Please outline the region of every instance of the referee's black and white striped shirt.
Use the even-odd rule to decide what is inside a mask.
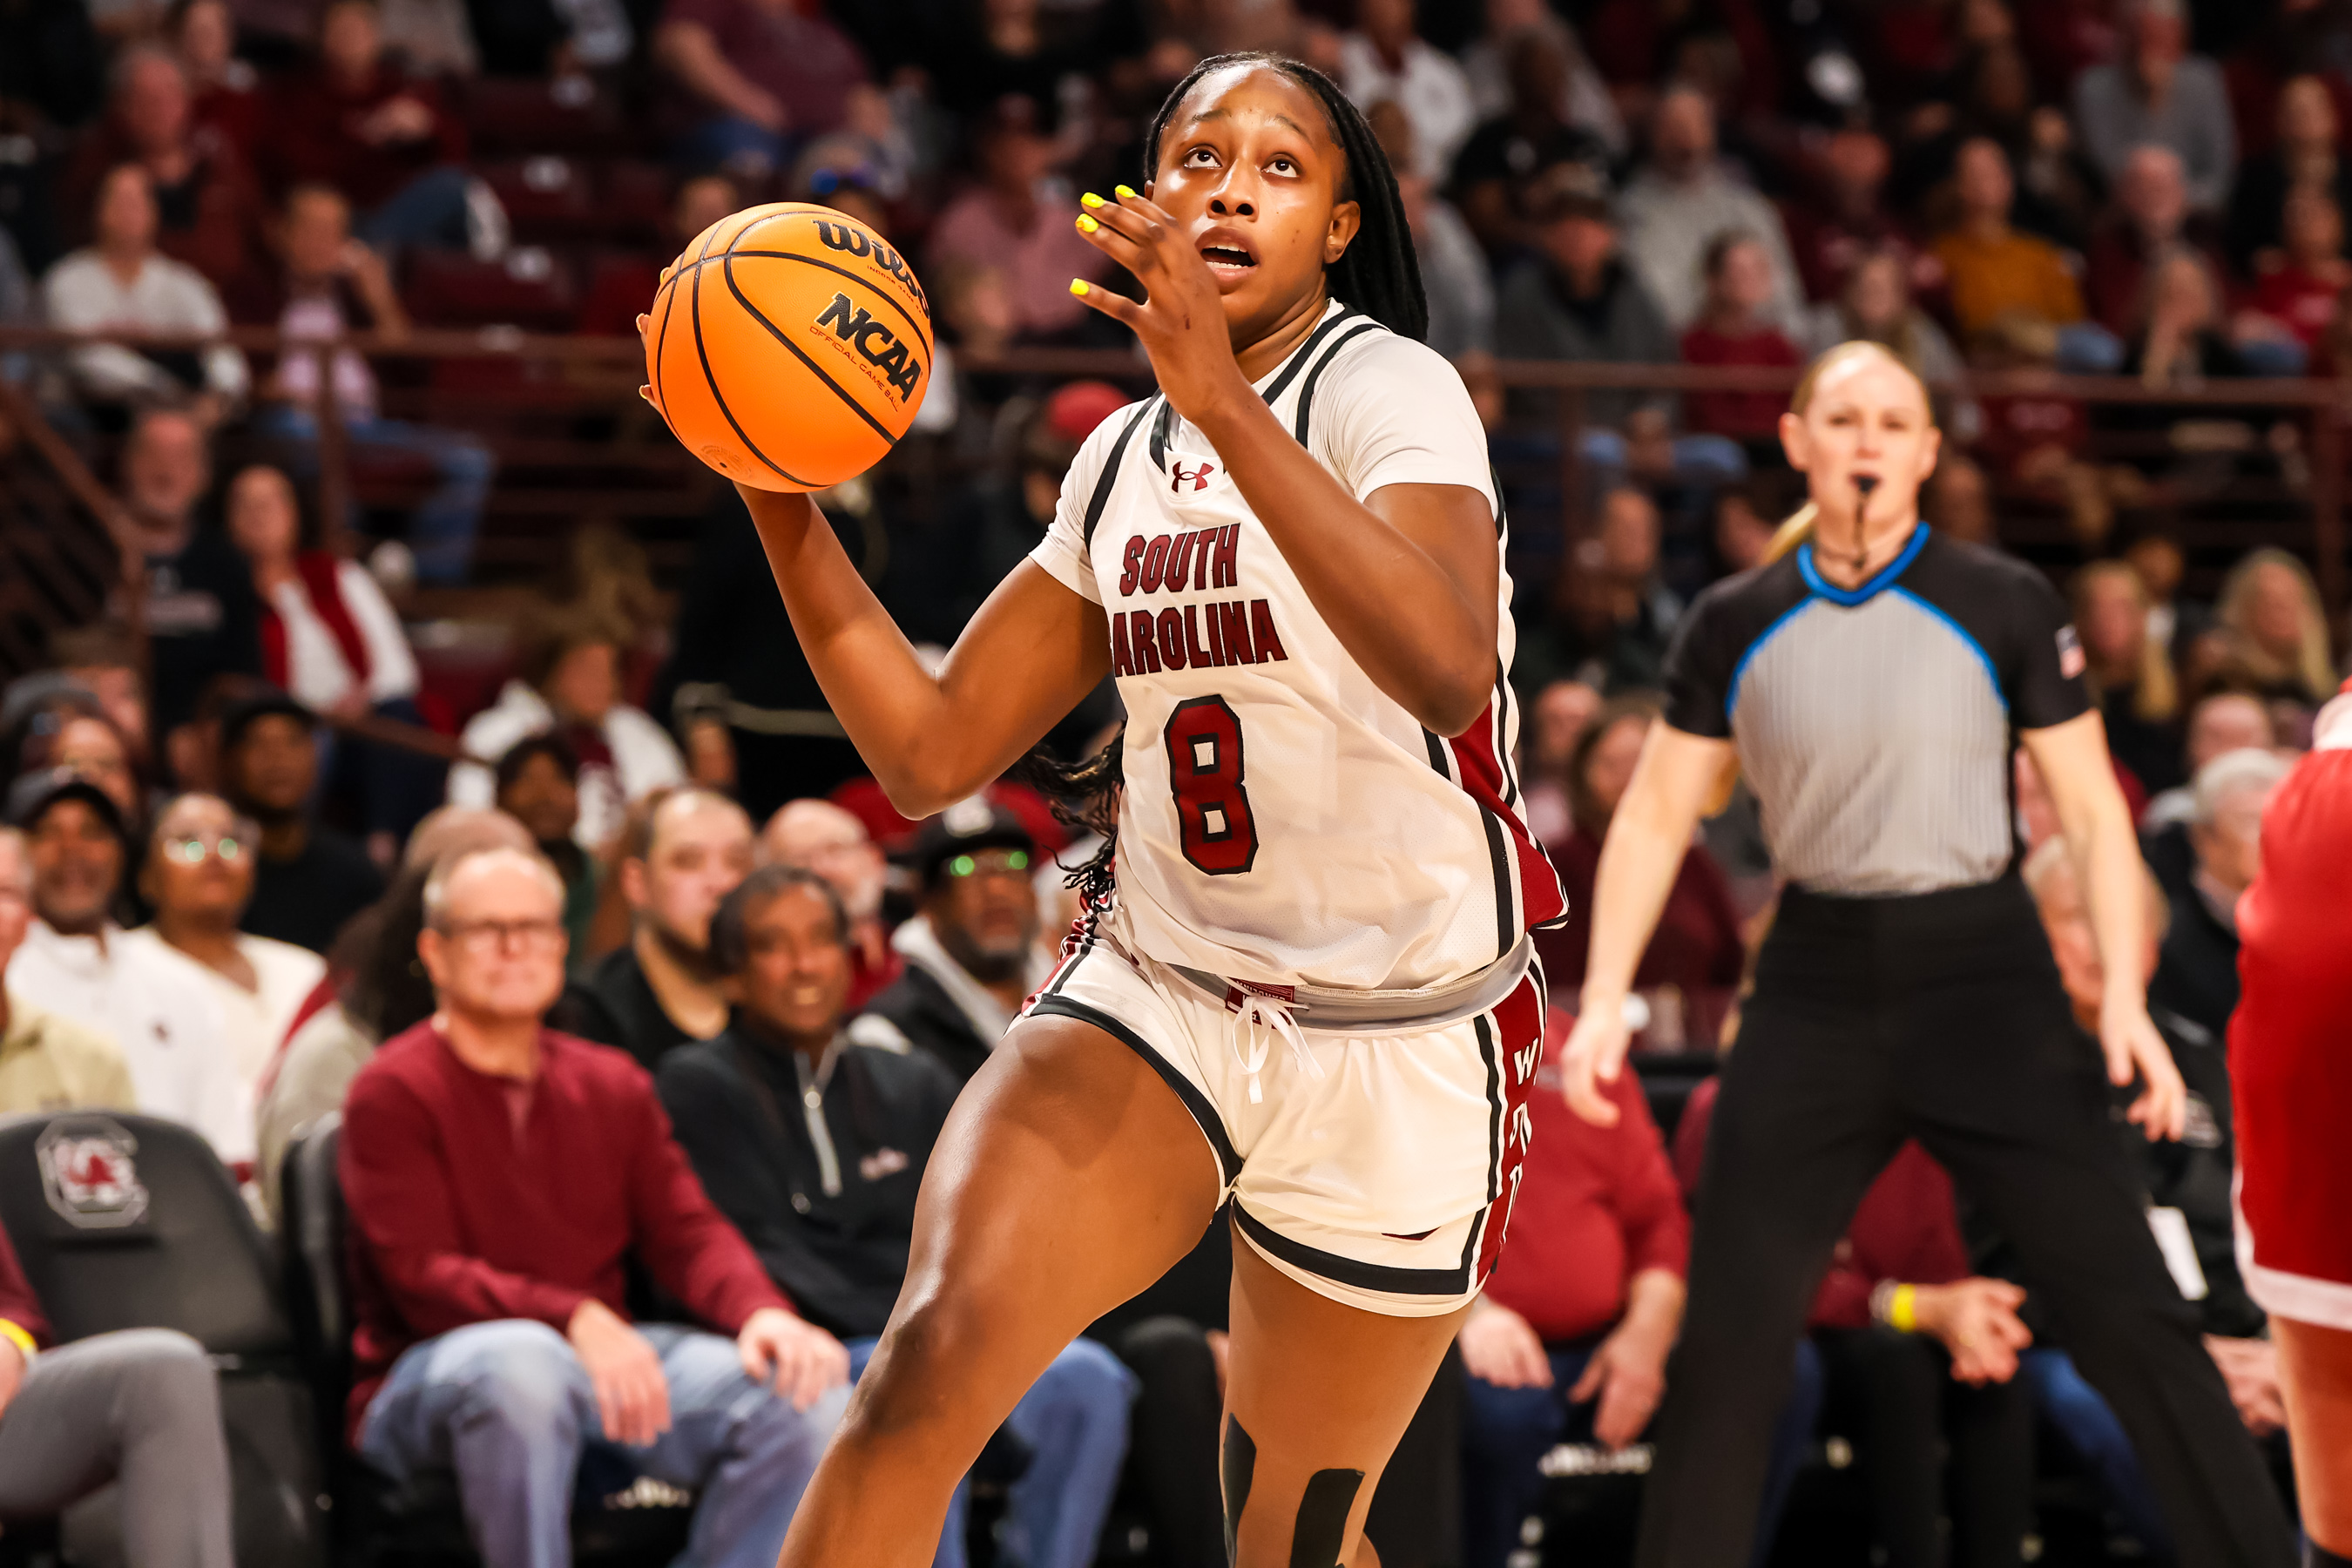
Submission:
[[[2039,572],[2005,555],[1941,538],[1922,523],[1895,562],[1854,590],[1840,588],[1819,574],[1810,542],[1775,562],[1710,587],[1680,625],[1667,664],[1668,722],[1687,733],[1732,740],[1760,806],[1776,868],[1793,883],[1820,893],[1903,895],[1990,881],[2002,875],[2015,855],[2011,756],[2018,731],[2057,725],[2087,710],[2084,660],[2063,602]]]

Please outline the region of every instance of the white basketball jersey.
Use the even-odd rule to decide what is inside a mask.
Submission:
[[[1526,930],[1565,912],[1559,882],[1525,823],[1512,756],[1517,718],[1506,675],[1513,649],[1509,575],[1500,574],[1494,698],[1462,737],[1437,737],[1373,683],[1329,629],[1205,438],[1157,396],[1113,415],[1085,443],[1065,483],[1056,519],[1032,559],[1108,614],[1114,675],[1128,714],[1113,931],[1156,959],[1264,985],[1413,992],[1461,980],[1511,952]],[[1506,546],[1482,426],[1459,376],[1440,354],[1334,302],[1313,335],[1257,386],[1283,425],[1359,499],[1397,482],[1457,484],[1482,493],[1496,514],[1496,552]]]

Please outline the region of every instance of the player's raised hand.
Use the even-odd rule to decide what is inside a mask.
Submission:
[[[1570,1108],[1591,1124],[1614,1126],[1620,1119],[1619,1108],[1600,1090],[1599,1084],[1617,1082],[1632,1039],[1622,1005],[1601,1006],[1586,1005],[1578,1017],[1568,1040],[1563,1060],[1564,1096]]]
[[[1113,201],[1088,193],[1076,224],[1084,237],[1134,275],[1146,289],[1146,300],[1135,302],[1099,286],[1074,279],[1071,290],[1084,303],[1134,330],[1150,359],[1162,391],[1179,414],[1197,424],[1218,399],[1253,395],[1234,355],[1220,284],[1200,246],[1216,237],[1244,248],[1251,242],[1238,232],[1191,236],[1165,210],[1122,184]]]

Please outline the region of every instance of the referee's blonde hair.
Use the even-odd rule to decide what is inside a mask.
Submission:
[[[1918,388],[1930,427],[1935,427],[1934,404],[1927,386],[1916,370],[1885,345],[1869,339],[1853,339],[1830,347],[1812,361],[1793,390],[1789,411],[1801,416],[1807,412],[1819,382],[1828,372],[1859,357],[1874,357],[1907,375]],[[1819,508],[1810,499],[1784,520],[1763,552],[1760,563],[1769,563],[1787,555],[1812,535]]]

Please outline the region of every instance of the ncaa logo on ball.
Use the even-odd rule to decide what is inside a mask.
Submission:
[[[813,330],[877,383],[890,389],[901,403],[912,395],[924,375],[924,366],[890,328],[862,306],[854,306],[847,295],[837,292],[814,321]]]

